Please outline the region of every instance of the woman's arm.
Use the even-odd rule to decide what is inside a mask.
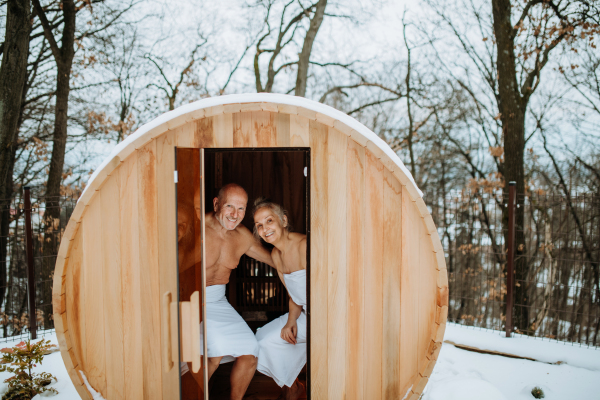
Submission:
[[[290,296],[289,303],[289,307],[288,320],[281,332],[281,338],[285,340],[291,344],[296,344],[297,331],[297,321],[302,311],[302,306],[296,304]]]

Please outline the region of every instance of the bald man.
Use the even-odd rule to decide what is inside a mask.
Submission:
[[[206,310],[208,373],[209,379],[221,363],[235,361],[230,376],[231,390],[230,399],[241,400],[255,372],[257,364],[258,344],[253,333],[246,323],[227,301],[225,294],[225,286],[228,282],[232,270],[237,267],[243,254],[272,266],[273,264],[270,253],[257,241],[246,227],[240,224],[245,216],[248,199],[247,193],[241,186],[232,183],[223,187],[213,201],[214,212],[205,213],[206,257]],[[180,273],[193,266],[200,266],[193,255],[180,259]],[[185,240],[188,218],[182,216],[179,220],[179,241]],[[193,374],[198,383],[202,382],[202,375]],[[182,374],[190,368],[186,363],[182,368]],[[200,218],[200,210],[196,209],[197,217]],[[195,237],[199,244],[200,237]]]

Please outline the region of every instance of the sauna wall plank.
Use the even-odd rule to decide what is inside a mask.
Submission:
[[[425,357],[429,356],[429,346],[433,337],[434,339],[437,329],[436,320],[439,320],[439,315],[436,319],[437,307],[437,286],[438,272],[436,268],[437,260],[433,251],[433,245],[431,241],[431,237],[428,233],[424,233],[421,240],[421,253],[425,261],[424,266],[420,272],[421,285],[422,289],[419,294],[421,309],[419,312],[419,325],[425,325],[424,331],[429,334],[430,339],[419,337],[419,340],[428,341],[422,345],[427,348]],[[423,375],[429,362],[427,359],[421,359],[423,365],[419,364],[419,373]],[[421,342],[418,347],[421,348]],[[425,226],[424,231],[427,230]]]
[[[404,395],[416,381],[418,377],[418,295],[419,285],[415,284],[419,279],[419,244],[420,240],[418,228],[421,222],[416,209],[408,194],[406,187],[403,187],[401,219],[402,229],[402,235],[401,284],[401,328],[400,341],[401,351],[400,374],[400,395]]]
[[[251,113],[252,115],[252,133],[254,137],[253,142],[255,142],[258,147],[275,147],[277,144],[277,134],[275,126],[275,114],[267,111],[256,111]]]
[[[293,114],[289,114],[290,122],[290,146],[295,147],[306,147],[310,145],[311,149],[313,142],[309,140],[309,120],[301,116]]]
[[[213,121],[215,117],[207,117],[191,122],[194,128],[194,141],[195,147],[201,143],[205,144],[205,147],[215,147],[215,137],[213,129]],[[221,116],[224,114],[220,114]]]
[[[428,365],[429,361],[427,357],[428,353],[428,348],[434,333],[436,306],[437,284],[437,272],[435,255],[430,235],[427,232],[421,217],[420,238],[420,250],[421,266],[419,273],[420,288],[419,294],[419,373],[423,375]]]
[[[311,189],[311,211],[310,226],[311,230],[310,245],[310,282],[311,340],[310,346],[311,352],[311,397],[316,400],[328,400],[328,271],[328,226],[327,222],[328,202],[328,130],[324,125],[314,122],[310,122],[310,136],[311,158]],[[308,129],[308,119],[306,125]]]
[[[346,306],[347,310],[346,377],[346,398],[349,400],[362,398],[365,390],[365,371],[371,367],[365,368],[365,272],[364,258],[365,254],[365,198],[365,148],[357,144],[353,139],[347,139],[346,194],[346,216],[347,286],[346,290],[347,302]]]
[[[107,396],[106,385],[106,351],[104,337],[103,250],[101,233],[103,228],[102,208],[99,196],[96,196],[87,207],[85,218],[82,222],[83,238],[83,262],[85,271],[84,278],[84,288],[86,300],[85,305],[85,335],[86,339],[85,356],[85,368],[84,372],[90,385],[104,396]]]
[[[156,139],[137,150],[138,156],[137,162],[138,174],[138,191],[139,251],[141,282],[140,300],[141,305],[143,376],[144,398],[149,399],[162,397],[162,373],[160,331],[160,302],[158,256],[157,196],[156,175]]]
[[[364,190],[365,196],[364,207],[365,211],[364,246],[365,255],[364,260],[364,294],[365,298],[364,325],[364,336],[365,366],[365,381],[363,398],[382,398],[382,344],[384,331],[383,316],[383,304],[384,300],[383,277],[384,212],[383,165],[370,151],[366,151],[365,158],[365,167]]]
[[[142,327],[141,308],[141,269],[139,255],[140,248],[139,243],[140,237],[138,219],[138,184],[137,153],[136,151],[120,165],[118,176],[120,211],[121,250],[121,263],[123,303],[124,350],[123,355],[125,371],[125,399],[139,399],[143,392],[143,369],[141,331]]]
[[[328,239],[328,332],[328,400],[346,399],[346,380],[345,372],[346,368],[347,316],[347,268],[346,235],[347,231],[346,218],[347,213],[346,200],[346,173],[347,136],[333,129],[328,129],[328,175],[333,178],[328,180],[327,203]]]
[[[124,363],[123,354],[124,350],[123,323],[121,262],[120,247],[120,211],[118,182],[115,176],[109,176],[97,195],[101,201],[102,219],[103,266],[104,308],[104,335],[106,347],[106,366],[107,398],[114,399],[125,399],[124,387]]]
[[[214,147],[221,148],[229,148],[233,147],[233,117],[231,113],[225,113],[213,117]]]
[[[383,354],[382,399],[395,399],[402,398],[405,393],[400,391],[400,367],[401,363],[400,342],[402,338],[400,334],[401,322],[401,271],[404,246],[402,246],[402,185],[387,168],[384,172],[383,195],[383,230],[384,234],[383,241]]]
[[[85,305],[86,301],[84,287],[84,278],[85,270],[83,264],[83,231],[80,226],[75,235],[67,261],[67,272],[65,281],[66,289],[66,307],[68,328],[67,329],[72,341],[72,352],[76,359],[72,361],[82,369],[86,366],[85,350],[86,346],[85,335]]]
[[[275,113],[271,113],[271,114],[275,121],[275,127],[277,140],[276,141],[276,147],[290,147],[290,114]]]
[[[171,292],[173,301],[177,301],[177,275],[176,271],[177,255],[176,209],[174,176],[175,164],[175,136],[172,131],[156,139],[156,164],[157,206],[160,211],[157,216],[158,238],[159,291],[161,299],[165,292]],[[174,398],[179,394],[179,369],[175,363],[169,372],[165,372],[162,366],[162,392],[163,399]],[[170,328],[161,323],[161,339],[164,349],[164,341],[171,347]],[[169,354],[162,353],[161,366],[165,365],[165,359],[169,360]],[[176,348],[170,349],[175,353],[179,350]],[[164,317],[161,313],[161,322]],[[171,318],[177,318],[174,314]],[[159,311],[162,313],[162,306]]]
[[[198,147],[197,142],[196,127],[194,122],[190,123],[187,123],[173,130],[177,138],[177,143],[178,147],[191,148]]]
[[[257,147],[256,135],[253,133],[252,112],[241,112],[239,113],[234,113],[232,123],[233,121],[233,147]]]

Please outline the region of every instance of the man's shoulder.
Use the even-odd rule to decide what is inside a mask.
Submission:
[[[232,231],[234,234],[238,235],[240,239],[253,241],[254,239],[252,232],[246,227],[244,225],[240,224]]]

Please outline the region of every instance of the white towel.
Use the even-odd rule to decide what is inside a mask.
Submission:
[[[243,319],[228,302],[225,296],[225,285],[215,285],[206,287],[206,312],[207,334],[207,352],[209,358],[222,356],[221,364],[234,361],[238,357],[244,355],[249,355],[258,356],[258,343],[252,331]],[[203,355],[203,321],[200,325],[201,338],[200,341],[201,345],[200,350]],[[187,363],[181,363],[181,375],[188,371]]]
[[[281,331],[288,321],[288,313],[272,321],[257,331],[256,336],[259,346],[259,350],[257,370],[266,375],[272,377],[280,387],[285,386],[291,387],[307,360],[307,323],[305,311],[303,311],[297,320],[297,336],[295,345],[289,343],[281,338]],[[284,278],[288,292],[295,303],[306,309],[306,270],[300,270],[289,274],[284,274]]]
[[[208,357],[218,357],[223,356],[221,364],[233,361],[236,358],[243,355],[251,355],[258,356],[258,344],[252,331],[243,319],[228,302],[225,296],[225,285],[214,285],[206,287],[206,311],[207,333],[207,347]],[[201,322],[201,337],[203,331]],[[203,350],[201,346],[202,355]]]

